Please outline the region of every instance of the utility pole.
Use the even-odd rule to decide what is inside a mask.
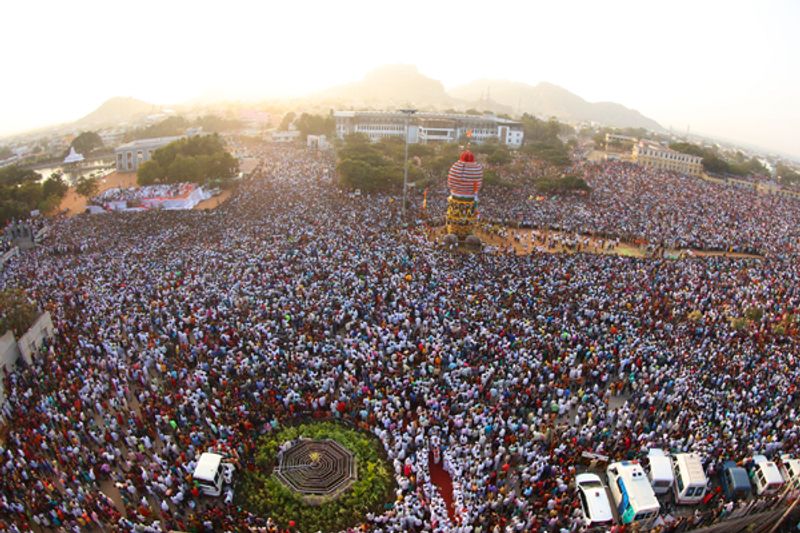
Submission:
[[[417,109],[402,109],[399,111],[405,115],[405,137],[404,160],[404,173],[403,186],[402,209],[402,220],[405,224],[406,216],[407,190],[408,174],[408,147],[409,125],[410,116],[416,113]]]

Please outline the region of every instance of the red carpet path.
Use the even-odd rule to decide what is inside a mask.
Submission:
[[[455,512],[453,500],[453,488],[451,476],[442,468],[441,461],[438,465],[434,461],[432,453],[429,457],[429,468],[432,482],[438,489],[447,506],[448,515],[451,521],[455,522]]]

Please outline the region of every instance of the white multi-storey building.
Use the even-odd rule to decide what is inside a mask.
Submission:
[[[446,114],[438,113],[417,113],[409,117],[401,112],[338,111],[334,113],[337,137],[341,138],[354,133],[366,134],[373,142],[388,137],[403,137],[408,118],[408,143],[456,142],[468,136],[473,142],[481,143],[493,138],[512,148],[520,147],[524,139],[524,131],[520,122],[491,115]]]

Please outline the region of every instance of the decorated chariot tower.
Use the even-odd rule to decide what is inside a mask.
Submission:
[[[483,173],[483,168],[481,164],[475,161],[475,155],[467,149],[462,152],[459,159],[451,167],[448,174],[448,187],[450,194],[447,204],[446,225],[448,241],[466,242],[468,237],[470,242],[479,240],[473,234],[474,227],[477,217],[478,194],[482,185]]]

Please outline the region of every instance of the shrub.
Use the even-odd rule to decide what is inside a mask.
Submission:
[[[747,325],[746,319],[741,317],[731,318],[730,323],[731,327],[735,330],[740,331],[744,330]]]
[[[383,512],[385,504],[391,500],[394,487],[393,473],[382,456],[380,443],[374,436],[331,422],[319,422],[286,427],[275,433],[264,436],[259,440],[255,458],[256,468],[252,471],[244,470],[237,493],[241,505],[259,516],[270,517],[282,527],[286,527],[290,520],[295,521],[298,529],[305,532],[326,531],[338,531],[361,523],[368,512]],[[358,478],[348,490],[337,498],[318,505],[309,505],[297,494],[281,483],[273,473],[279,448],[284,443],[300,437],[318,440],[331,438],[355,454],[358,467]]]
[[[747,307],[744,312],[744,317],[748,320],[755,322],[760,322],[763,317],[763,310],[758,307]]]

